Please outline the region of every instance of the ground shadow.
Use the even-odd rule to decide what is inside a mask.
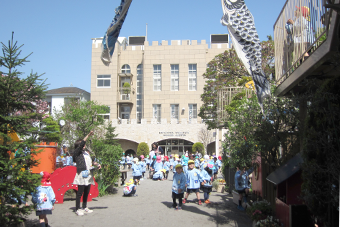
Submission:
[[[106,209],[109,207],[101,207],[97,206],[91,207],[93,206],[88,206],[88,208],[92,210],[96,210],[99,209],[97,210],[102,209]],[[76,207],[70,207],[69,210],[73,210],[75,212]]]
[[[28,227],[39,227],[40,225],[38,217],[36,218],[38,219],[30,220],[26,220],[25,222],[25,226]]]
[[[204,211],[197,207],[189,206],[184,206],[186,207],[182,207],[183,212],[191,212],[209,217],[209,220],[214,222],[217,224],[226,224],[230,223],[230,220],[224,216],[221,215],[217,213],[216,215],[212,215],[209,213]],[[164,205],[170,208],[172,208],[172,202],[162,202]]]

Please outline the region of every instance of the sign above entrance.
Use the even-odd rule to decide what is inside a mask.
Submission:
[[[190,133],[188,132],[160,132],[158,133],[166,137],[181,137],[186,136]]]

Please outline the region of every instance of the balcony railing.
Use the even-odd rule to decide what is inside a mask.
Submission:
[[[246,97],[250,97],[248,96],[255,93],[255,91],[250,89],[249,89],[245,87],[226,87],[226,88],[218,90],[218,102],[217,111],[218,121],[221,123],[227,119],[228,118],[227,113],[225,110],[225,106],[229,105],[235,96],[240,93],[245,92]]]
[[[277,86],[281,85],[315,50],[326,40],[330,23],[330,10],[324,7],[324,0],[287,0],[274,26],[275,56],[275,64],[276,80]]]
[[[121,101],[130,101],[132,100],[131,96],[131,92],[133,95],[134,91],[132,88],[118,88],[118,100]]]

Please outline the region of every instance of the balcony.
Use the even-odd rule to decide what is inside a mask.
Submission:
[[[218,92],[218,98],[217,113],[217,117],[219,122],[223,127],[223,122],[226,122],[228,117],[227,113],[225,110],[225,106],[229,105],[233,99],[237,94],[244,93],[245,96],[248,97],[253,94],[255,93],[255,91],[251,89],[249,89],[245,87],[225,87],[227,88],[219,89]]]
[[[135,92],[134,88],[124,88],[120,87],[122,88],[118,88],[117,93],[117,102],[120,103],[129,103],[129,104],[133,103],[132,97],[135,93]]]
[[[313,78],[323,79],[327,77],[336,75],[339,71],[339,38],[337,34],[339,30],[337,9],[339,9],[339,0],[287,0],[274,26],[275,56],[275,77],[277,88],[276,95],[281,96],[289,95],[289,92],[299,93],[304,91],[303,83],[304,79]]]

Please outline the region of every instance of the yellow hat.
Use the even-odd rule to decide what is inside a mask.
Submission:
[[[188,163],[188,165],[193,164],[194,164],[194,161],[193,160],[189,160]]]
[[[161,169],[161,172],[166,173],[166,170],[165,169]]]
[[[204,161],[204,158],[201,158],[200,160],[201,162]]]
[[[175,169],[180,168],[182,168],[182,165],[181,164],[177,164],[175,167]]]
[[[130,186],[128,185],[134,184],[134,183],[133,179],[131,179],[127,182],[126,182],[125,186]]]

